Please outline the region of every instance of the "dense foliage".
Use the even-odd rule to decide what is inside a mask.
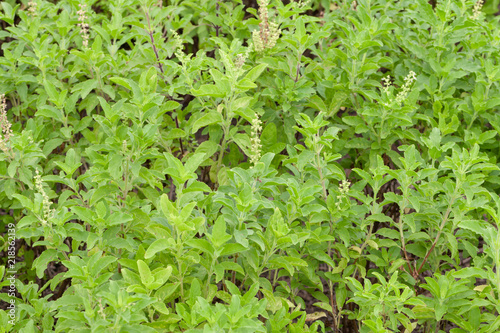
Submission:
[[[477,332],[500,332],[500,112],[500,31],[495,12],[499,1],[446,0],[428,3],[424,0],[297,1],[203,0],[97,0],[79,1],[10,0],[0,3],[0,123],[0,228],[4,236],[2,244],[0,332]]]

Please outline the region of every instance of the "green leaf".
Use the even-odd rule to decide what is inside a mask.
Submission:
[[[223,122],[223,119],[222,114],[216,111],[211,111],[195,121],[192,127],[191,133],[195,134],[200,128],[205,127],[212,124],[221,123]]]
[[[111,214],[106,222],[106,226],[111,226],[120,224],[124,224],[132,220],[133,220],[133,216],[131,214],[127,214],[122,212],[115,212]],[[99,204],[96,206],[99,206],[100,202]]]
[[[43,84],[48,95],[51,101],[54,102],[58,101],[59,94],[55,86],[50,80],[45,80],[44,78]]]
[[[482,144],[487,141],[494,138],[497,134],[497,131],[493,130],[489,130],[491,131],[486,131],[480,134],[477,142],[480,144]]]
[[[220,216],[216,221],[212,229],[211,240],[213,244],[216,249],[220,248],[223,244],[230,240],[233,237],[226,233],[226,224],[224,216]]]
[[[162,194],[160,198],[160,206],[163,213],[167,218],[171,218],[179,216],[178,215],[178,210],[177,210],[169,199],[167,195],[168,194]]]
[[[184,130],[177,128],[173,128],[169,130],[165,138],[168,140],[172,140],[174,139],[186,137],[186,133]]]
[[[206,184],[202,182],[196,181],[192,183],[183,191],[183,193],[194,192],[204,192],[211,193],[212,191],[212,189]]]
[[[302,16],[299,16],[295,21],[295,25],[296,31],[295,29],[294,37],[301,41],[302,37],[306,35],[306,31],[304,21]]]
[[[60,146],[60,145],[65,141],[59,138],[55,138],[46,142],[43,148],[43,153],[48,157],[51,152],[56,148]]]
[[[269,259],[269,264],[273,265],[275,269],[276,268],[284,268],[292,277],[294,274],[294,267],[289,261],[285,259],[287,257],[276,257],[270,260]]]
[[[342,91],[336,91],[334,95],[329,106],[328,111],[326,117],[330,117],[334,116],[350,95],[346,92]]]
[[[122,86],[128,89],[128,90],[132,90],[132,88],[130,84],[128,79],[126,79],[118,77],[113,77],[109,79],[110,81]]]
[[[233,140],[238,146],[247,156],[251,156],[250,145],[251,147],[250,137],[245,133],[237,133],[233,138]]]
[[[58,251],[54,249],[45,249],[38,258],[33,261],[33,267],[36,268],[36,273],[37,277],[41,279],[44,275],[45,270],[46,270],[49,263],[50,262],[55,261],[57,258]]]
[[[236,84],[236,88],[240,89],[243,93],[244,92],[248,90],[253,89],[257,87],[257,85],[252,82],[251,81],[246,79],[243,79]]]
[[[9,165],[7,169],[7,174],[8,172],[9,177],[14,178],[15,178],[15,174],[17,173],[17,170],[20,164],[19,160],[13,160]]]
[[[81,99],[85,99],[92,90],[97,88],[98,86],[98,81],[95,79],[91,79],[78,83],[74,85],[71,91],[72,93],[79,92],[80,94]]]
[[[197,202],[194,201],[184,206],[181,211],[179,216],[181,220],[182,221],[184,222],[188,220],[194,207],[196,206]]]
[[[203,239],[191,239],[187,241],[186,240],[186,244],[194,248],[198,249],[207,254],[211,256],[214,252],[215,251],[213,247],[207,240]]]
[[[191,90],[194,96],[207,96],[217,98],[222,98],[226,96],[228,92],[227,89],[229,88],[230,91],[230,86],[229,81],[223,81],[223,85],[219,86],[208,84],[201,85],[199,89],[194,89],[194,88]]]
[[[244,78],[250,82],[255,82],[257,79],[261,74],[267,67],[267,64],[262,63],[256,66],[247,73]]]
[[[438,128],[433,128],[429,137],[431,145],[431,147],[440,148],[441,138],[442,140],[440,132]]]
[[[243,275],[245,275],[245,273],[242,267],[238,264],[234,262],[224,261],[217,265],[217,266],[221,268],[222,274],[218,276],[217,275],[216,282],[217,283],[222,280],[224,271],[231,270],[239,273]]]
[[[14,8],[7,2],[1,2],[2,8],[5,14],[0,18],[9,24],[9,25],[13,25],[16,13],[17,8],[21,5],[17,4]]]
[[[155,281],[162,285],[167,282],[170,277],[173,270],[172,266],[169,265],[169,266],[165,268],[157,269],[154,272],[154,277]]]
[[[231,105],[232,112],[233,111],[234,111],[247,108],[250,104],[253,101],[254,97],[247,96],[236,99]]]
[[[161,302],[156,302],[152,303],[153,308],[160,313],[164,315],[168,315],[170,312],[166,306],[165,303]]]
[[[274,123],[270,122],[265,127],[262,132],[260,136],[262,146],[264,151],[268,151],[270,147],[276,143],[277,141],[277,131],[276,126]]]
[[[80,156],[79,156],[73,148],[70,148],[66,153],[65,164],[69,166],[71,171],[66,175],[70,176],[82,165]]]
[[[394,239],[399,239],[400,235],[399,232],[393,229],[385,228],[383,228],[379,230],[376,233],[387,238]]]
[[[197,170],[199,166],[205,159],[205,153],[196,153],[192,155],[191,155],[184,165],[186,174],[187,173],[193,173]]]
[[[453,273],[453,277],[460,279],[466,279],[472,277],[483,279],[487,279],[488,278],[488,274],[485,270],[475,267],[465,267],[460,270]]]
[[[212,141],[204,141],[197,147],[195,153],[204,153],[205,155],[205,159],[209,159],[211,157],[216,153],[220,146]]]
[[[393,219],[386,215],[381,213],[377,214],[374,214],[367,217],[367,220],[371,221],[382,222],[386,222],[390,223],[394,222]]]
[[[105,256],[100,258],[99,258],[92,267],[90,271],[90,272],[93,278],[97,277],[99,273],[117,260],[117,258],[115,257],[109,256]]]
[[[500,97],[493,97],[495,98],[488,99],[488,101],[486,103],[486,109],[490,109],[495,107],[499,105],[500,105]]]
[[[118,188],[118,186],[113,184],[106,184],[108,185],[101,186],[94,192],[89,202],[90,206],[93,206],[103,198],[109,195],[117,192]]]
[[[164,103],[163,103],[161,107],[163,112],[166,112],[174,110],[178,108],[181,104],[175,101],[168,101]]]
[[[145,259],[148,259],[154,257],[156,253],[160,252],[164,250],[170,246],[170,245],[167,239],[157,239],[150,245],[144,256]]]
[[[229,94],[231,90],[231,86],[230,82],[227,77],[218,70],[214,68],[213,68],[209,70],[211,74],[218,89],[219,88],[223,92],[225,96]]]
[[[22,206],[30,211],[33,211],[34,205],[33,207],[33,202],[28,198],[23,195],[16,193],[15,193],[11,196],[13,197],[17,199],[18,199]]]
[[[36,116],[43,116],[49,118],[51,118],[57,121],[62,122],[64,121],[64,117],[61,111],[61,110],[58,109],[50,105],[44,105],[39,107],[36,113]]]
[[[225,244],[221,252],[220,256],[232,255],[236,253],[240,253],[246,250],[246,247],[238,243],[228,243],[230,244]]]
[[[149,266],[143,261],[138,259],[137,263],[138,269],[140,275],[141,281],[146,287],[152,283],[154,282],[154,278],[151,273]]]
[[[341,283],[336,289],[336,298],[338,310],[341,311],[347,297],[347,289],[344,283]]]
[[[481,225],[480,221],[476,220],[463,220],[459,222],[459,227],[462,228],[470,230],[474,232],[479,235],[483,235],[485,231],[484,227]]]
[[[72,208],[71,206],[71,211],[75,213],[81,221],[88,222],[91,226],[94,222],[95,218],[92,211],[89,209],[85,207],[77,206],[73,206]]]

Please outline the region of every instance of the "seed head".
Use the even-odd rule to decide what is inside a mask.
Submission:
[[[11,129],[11,124],[7,117],[7,106],[5,96],[3,93],[0,97],[0,125],[2,130],[0,134],[0,148],[5,154],[9,154],[8,153],[11,148],[8,147],[9,140],[13,133]]]
[[[307,6],[308,6],[311,1],[312,0],[308,0],[302,1],[304,0],[299,0],[298,5],[300,6],[297,6],[301,9],[303,9]]]
[[[185,54],[183,50],[184,46],[183,47],[183,42],[181,38],[177,32],[171,29],[172,30],[170,30],[175,40],[175,44],[176,48],[175,54],[181,63],[184,65],[189,61],[190,57]]]
[[[42,206],[43,216],[39,218],[42,224],[42,225],[46,225],[50,219],[52,219],[54,215],[55,211],[55,210],[50,208],[50,207],[52,203],[49,198],[44,189],[43,188],[43,182],[39,173],[37,169],[35,172],[36,173],[35,178],[35,185],[38,193],[43,197],[43,201]]]
[[[384,84],[383,91],[387,94],[389,94],[389,88],[391,85],[391,80],[389,74],[387,77],[383,78],[382,79],[382,80]]]
[[[32,0],[31,0],[27,3],[28,9],[28,15],[33,17],[36,16],[37,12],[37,3]]]
[[[106,316],[104,311],[104,307],[102,303],[102,299],[100,297],[98,300],[99,304],[99,308],[98,313],[104,318],[102,319],[106,319]]]
[[[253,44],[249,43],[251,44],[246,48],[246,51],[237,55],[233,62],[234,63],[237,77],[238,77],[244,72],[243,67],[243,66],[248,58],[253,49]]]
[[[484,1],[482,0],[478,0],[475,4],[473,9],[473,13],[471,17],[470,15],[470,19],[475,20],[476,20],[480,17],[481,13],[482,5],[483,7]]]
[[[251,163],[254,165],[258,162],[261,156],[261,149],[262,147],[260,137],[260,133],[262,129],[261,123],[262,125],[262,123],[257,114],[256,113],[256,117],[252,119],[251,136],[251,157],[250,155]]]
[[[246,60],[247,56],[247,54],[238,54],[236,59],[235,61],[235,65],[237,69],[241,68],[244,64]]]
[[[77,13],[79,17],[78,19],[80,23],[77,24],[80,28],[80,34],[83,40],[82,43],[84,47],[84,48],[88,48],[89,36],[89,24],[84,21],[87,19],[86,13],[86,9],[87,5],[85,4],[79,4],[80,9]]]
[[[402,87],[401,90],[396,97],[396,101],[399,105],[400,104],[405,100],[410,90],[410,87],[412,83],[416,80],[416,76],[415,72],[411,71],[410,72],[404,80],[405,82]]]
[[[268,8],[269,0],[258,0],[259,8],[260,30],[256,30],[252,32],[252,37],[254,45],[255,51],[260,52],[270,48],[274,47],[282,31],[278,28],[278,24],[274,22],[269,22],[268,13]]]
[[[339,185],[339,190],[340,194],[337,196],[337,200],[336,205],[339,210],[340,208],[340,204],[342,200],[343,199],[347,197],[347,192],[348,194],[351,183],[349,181],[345,180],[343,180]]]

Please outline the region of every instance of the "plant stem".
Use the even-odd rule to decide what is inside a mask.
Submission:
[[[151,28],[149,12],[149,8],[148,7],[146,11],[145,9],[145,13],[147,20],[148,28],[148,32],[152,46],[158,65],[159,68],[162,74],[163,77],[165,75],[164,71],[162,63],[161,63],[158,51],[156,47],[152,29]],[[179,140],[180,148],[181,152],[181,156],[185,155],[184,154],[184,150],[182,140],[180,137]],[[176,117],[175,116],[176,128],[179,128],[178,118]],[[164,82],[166,86],[169,86],[167,82],[164,77]],[[173,115],[173,110],[172,113]]]
[[[330,305],[332,309],[332,315],[334,323],[334,332],[336,333],[339,325],[339,318],[336,310],[336,301],[334,298],[333,286],[333,282],[329,279],[328,283],[330,295]],[[328,196],[327,193],[326,186],[321,167],[320,158],[320,153],[321,149],[316,149],[316,166],[319,175],[323,193],[323,200],[326,202]],[[330,211],[330,234],[333,234],[333,223],[332,214]],[[331,241],[328,241],[328,255],[331,259],[332,256],[331,254],[332,246]],[[332,268],[329,264],[328,269],[330,273],[332,270]]]
[[[447,209],[444,216],[443,220],[441,224],[437,235],[431,247],[424,258],[424,259],[420,266],[416,272],[414,277],[416,278],[421,271],[424,265],[427,261],[430,254],[432,252],[436,245],[439,240],[443,230],[448,220],[451,209],[453,204],[456,199],[456,189],[455,192],[452,198],[451,199]]]
[[[406,208],[406,198],[403,198],[403,204],[401,209],[400,210],[400,214],[398,222],[399,232],[400,230],[400,235],[401,245],[409,271],[409,272],[413,277],[415,272],[414,271],[410,263],[406,249],[406,248],[403,229],[403,224],[402,217]]]

